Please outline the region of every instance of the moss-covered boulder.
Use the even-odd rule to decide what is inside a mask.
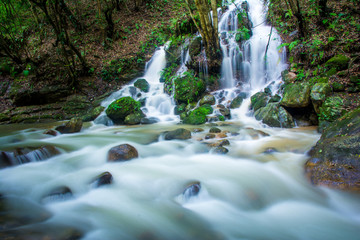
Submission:
[[[123,97],[117,100],[116,100],[110,104],[106,110],[106,113],[109,118],[116,124],[123,124],[125,120],[125,119],[128,115],[136,113],[141,112],[140,108],[141,106],[140,102],[137,101],[130,97]]]
[[[316,145],[310,152],[310,159],[306,162],[305,167],[306,175],[313,184],[350,191],[354,191],[360,193],[360,112],[360,108],[357,108],[337,120],[324,130],[321,138]]]
[[[261,108],[266,106],[270,98],[270,96],[264,92],[258,92],[252,96],[251,97],[251,105],[250,107],[255,111],[256,111]]]
[[[182,76],[176,77],[174,80],[175,90],[174,99],[179,103],[181,103],[196,102],[204,92],[206,88],[205,82],[201,79],[196,77],[194,77],[192,72],[187,72]]]
[[[286,107],[297,108],[307,107],[310,103],[310,93],[311,89],[309,84],[297,82],[298,83],[290,84],[286,85],[284,92],[283,97],[281,101],[281,105]]]
[[[331,93],[331,88],[329,84],[327,83],[318,83],[314,85],[311,90],[310,97],[315,111],[318,115],[320,112],[320,108],[328,95]]]
[[[290,84],[294,82],[295,82],[295,81],[297,77],[296,73],[292,72],[287,71],[289,70],[285,70],[281,73],[282,79],[282,81],[286,84]]]
[[[328,60],[325,64],[325,66],[329,69],[335,68],[338,71],[344,70],[348,68],[348,65],[350,60],[347,56],[339,54],[340,55],[337,55]]]
[[[146,79],[138,79],[134,82],[134,86],[144,92],[149,92],[150,86],[148,82],[147,83]]]
[[[241,105],[243,101],[247,96],[246,93],[241,93],[233,99],[230,104],[230,109],[232,109],[239,108]]]
[[[198,125],[203,124],[205,123],[207,119],[207,115],[212,113],[213,111],[212,107],[209,105],[204,105],[190,112],[183,120],[184,123],[194,125]]]
[[[269,103],[264,107],[259,109],[254,113],[257,120],[261,120],[264,123],[272,127],[293,128],[295,125],[294,121],[291,115],[278,103]]]

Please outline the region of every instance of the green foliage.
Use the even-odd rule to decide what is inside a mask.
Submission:
[[[114,81],[120,81],[122,75],[129,73],[132,71],[134,66],[138,66],[143,64],[143,59],[138,57],[130,57],[132,58],[116,59],[108,62],[101,71],[101,75],[102,79],[109,82]]]

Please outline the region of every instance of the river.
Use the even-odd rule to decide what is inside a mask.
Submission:
[[[44,161],[36,161],[0,170],[0,191],[7,206],[0,218],[0,239],[34,239],[131,240],[135,239],[198,240],[208,239],[231,240],[319,240],[360,239],[360,196],[312,185],[305,179],[303,166],[308,157],[307,153],[320,137],[315,127],[298,127],[290,129],[271,128],[254,119],[249,108],[249,99],[245,100],[240,108],[232,110],[230,120],[196,126],[179,124],[179,117],[173,114],[174,101],[162,91],[162,85],[159,81],[159,71],[165,67],[164,47],[160,47],[149,63],[144,77],[151,85],[143,111],[149,116],[158,118],[159,122],[149,125],[113,126],[103,113],[96,121],[84,125],[81,132],[54,136],[44,134],[44,130],[53,128],[61,123],[0,126],[0,150],[4,151],[24,147],[54,146],[62,153]],[[242,90],[254,92],[272,82],[279,82],[281,71],[286,68],[284,57],[275,49],[279,44],[276,34],[270,48],[269,57],[272,68],[263,68],[267,63],[259,61],[264,58],[254,55],[267,45],[270,27],[265,25],[254,32],[253,37],[240,48],[244,53],[240,64],[233,64],[230,59],[225,69],[240,65],[244,69],[248,67],[249,76]],[[110,148],[125,143],[134,146],[138,151],[140,157],[124,162],[107,162],[107,154]],[[190,140],[164,140],[164,133],[181,127],[192,131]],[[253,23],[264,18],[266,11],[260,0],[249,0],[250,12]],[[226,75],[223,93],[225,99],[233,97],[236,91],[236,76]],[[105,107],[118,97],[132,94],[128,85],[102,103]],[[104,172],[112,173],[112,183],[98,187],[95,181]],[[228,139],[228,154],[217,154],[212,145]],[[71,190],[71,194],[49,195],[54,189],[65,188]],[[213,138],[208,137],[209,130],[215,126],[222,131]],[[251,47],[251,55],[244,52]],[[230,4],[229,11],[235,10]]]

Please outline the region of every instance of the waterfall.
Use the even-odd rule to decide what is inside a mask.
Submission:
[[[267,7],[262,0],[250,0],[246,1],[240,0],[235,1],[224,1],[228,6],[228,10],[222,14],[219,23],[219,30],[221,37],[221,47],[223,55],[221,84],[222,88],[233,88],[240,84],[242,91],[254,93],[262,89],[272,82],[278,83],[281,78],[281,72],[286,68],[284,52],[279,53],[278,47],[281,43],[280,37],[275,30],[266,24],[266,19]],[[236,33],[238,29],[238,20],[237,15],[243,2],[247,2],[249,10],[249,17],[253,27],[251,38],[240,45],[236,41]]]
[[[156,121],[178,121],[178,116],[174,115],[174,110],[175,104],[172,98],[164,92],[164,84],[160,82],[161,72],[166,66],[165,52],[167,45],[165,45],[157,49],[150,60],[146,63],[144,76],[133,80],[131,84],[125,86],[119,91],[115,92],[104,101],[101,104],[106,108],[114,101],[122,97],[129,96],[133,97],[134,99],[145,103],[141,110],[146,114],[147,118],[151,118]],[[150,84],[149,93],[142,92],[133,86],[133,83],[139,79],[144,79]],[[97,124],[113,125],[112,121],[107,117],[104,111],[94,122]]]

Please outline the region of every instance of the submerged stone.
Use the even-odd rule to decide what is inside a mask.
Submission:
[[[96,177],[96,178],[92,183],[92,185],[96,188],[97,188],[104,185],[108,185],[112,183],[113,179],[112,174],[109,172],[105,172],[103,173]]]
[[[183,193],[184,198],[186,199],[190,199],[190,198],[198,195],[201,189],[201,185],[200,182],[196,182],[192,184],[188,186],[187,186]]]
[[[73,196],[73,194],[70,188],[66,186],[62,186],[54,189],[48,194],[46,196],[42,198],[42,202],[45,203],[47,203],[57,201],[65,201],[71,199]]]
[[[131,145],[127,144],[122,144],[111,148],[108,152],[107,159],[109,162],[126,161],[133,159],[138,157],[138,152],[136,148]]]
[[[172,140],[176,139],[179,140],[183,140],[190,139],[191,137],[191,132],[189,130],[182,128],[180,128],[173,131],[168,131],[170,132],[165,133],[165,140]]]

